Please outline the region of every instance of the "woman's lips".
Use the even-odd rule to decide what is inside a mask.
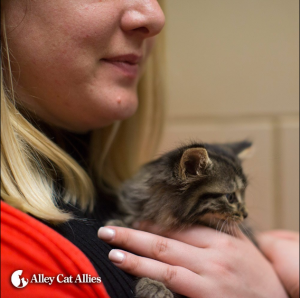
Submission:
[[[117,56],[114,57],[106,58],[101,59],[103,62],[117,68],[120,71],[127,77],[133,79],[137,77],[139,72],[139,64],[142,58],[142,57],[137,55],[131,54],[127,55]]]

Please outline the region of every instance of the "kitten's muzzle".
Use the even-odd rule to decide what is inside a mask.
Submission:
[[[234,218],[237,219],[243,220],[247,218],[248,216],[248,212],[244,210],[241,211],[241,212],[233,214]]]
[[[242,213],[245,220],[248,216],[248,213],[246,211],[242,211],[244,212]]]

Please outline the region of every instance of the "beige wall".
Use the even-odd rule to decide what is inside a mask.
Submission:
[[[186,140],[194,139],[209,142],[233,141],[247,138],[253,140],[256,150],[254,157],[245,162],[245,169],[250,181],[247,198],[253,224],[259,229],[284,228],[299,230],[299,88],[299,0],[166,0],[167,73],[168,99],[168,114],[166,131],[160,152],[170,149]]]

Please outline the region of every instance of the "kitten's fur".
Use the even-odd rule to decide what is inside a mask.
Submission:
[[[220,222],[235,223],[240,224],[247,216],[244,197],[247,181],[242,169],[241,162],[251,147],[251,142],[245,141],[244,142],[225,144],[213,144],[195,143],[178,148],[143,166],[135,176],[123,184],[119,193],[119,203],[120,209],[123,213],[122,222],[118,220],[108,222],[109,225],[121,225],[131,227],[133,223],[138,221],[149,220],[157,224],[166,230],[173,229],[180,229],[197,224],[202,224],[217,228]],[[156,297],[172,297],[174,296],[162,283],[143,277],[138,283],[136,289],[136,296],[145,298]]]

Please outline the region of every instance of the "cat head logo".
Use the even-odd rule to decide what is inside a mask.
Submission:
[[[21,276],[23,272],[23,270],[18,270],[14,272],[11,277],[11,283],[17,288],[24,288],[28,283],[28,279],[24,280],[26,279],[23,277],[21,279]]]

